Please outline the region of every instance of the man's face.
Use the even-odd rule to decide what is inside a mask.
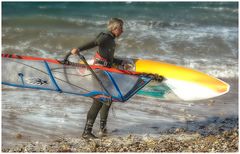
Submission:
[[[123,26],[120,26],[114,30],[113,31],[114,35],[117,37],[119,37],[123,32]]]

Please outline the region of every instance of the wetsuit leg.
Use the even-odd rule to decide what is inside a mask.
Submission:
[[[107,119],[110,107],[111,107],[112,102],[104,102],[102,107],[100,111],[100,120],[103,121],[107,121]]]
[[[107,134],[107,129],[106,127],[107,123],[107,119],[110,107],[111,107],[112,102],[107,102],[103,103],[103,105],[100,111],[100,129],[99,136],[102,137],[106,136]]]
[[[98,113],[102,107],[102,103],[97,101],[98,100],[93,100],[93,103],[89,111],[88,111],[86,124],[85,125],[84,131],[82,135],[83,138],[86,139],[93,139],[97,138],[93,133],[92,135],[92,131],[93,125],[94,123]]]
[[[87,120],[92,122],[93,123],[94,123],[96,118],[98,114],[98,113],[102,107],[103,105],[103,103],[98,101],[94,99],[93,98],[93,103],[89,111],[88,112],[87,116]]]

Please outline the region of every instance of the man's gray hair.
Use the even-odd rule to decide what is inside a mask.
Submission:
[[[115,30],[115,29],[123,26],[123,20],[118,18],[111,18],[108,23],[107,27],[108,31],[110,31]]]

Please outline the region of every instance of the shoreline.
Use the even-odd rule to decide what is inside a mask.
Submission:
[[[157,137],[152,137],[148,136],[142,137],[135,135],[130,135],[123,137],[107,137],[100,139],[90,140],[88,141],[81,138],[60,138],[49,143],[35,142],[14,146],[10,148],[3,148],[1,152],[65,152],[238,152],[238,130],[234,129],[229,131],[225,131],[218,135],[214,135],[202,136],[198,133],[190,134],[184,132],[171,135],[161,135]]]
[[[173,128],[161,133],[153,135],[149,134],[141,135],[134,134],[130,134],[123,136],[115,135],[93,140],[85,140],[80,137],[76,138],[72,138],[60,137],[49,142],[38,142],[40,141],[24,143],[9,147],[2,147],[2,152],[239,152],[238,122],[238,118],[227,118],[216,125],[207,125],[200,126],[195,130],[188,130],[184,128]]]

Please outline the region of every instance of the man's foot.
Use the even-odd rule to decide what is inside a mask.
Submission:
[[[97,139],[97,137],[93,134],[90,132],[84,132],[82,135],[83,138],[86,139]]]
[[[100,137],[106,137],[108,133],[106,128],[101,129],[100,127],[99,136]]]
[[[87,120],[84,130],[83,134],[82,135],[83,138],[86,139],[96,139],[97,138],[93,133],[92,135],[92,131],[93,123],[95,122],[88,120]]]

